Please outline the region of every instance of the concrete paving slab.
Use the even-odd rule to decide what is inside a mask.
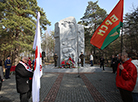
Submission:
[[[40,100],[40,102],[99,102],[97,101],[102,102],[98,100],[105,100],[103,102],[122,102],[119,91],[116,88],[115,83],[115,79],[116,75],[112,73],[112,69],[107,67],[106,66],[104,72],[98,65],[96,66],[90,67],[88,63],[88,66],[86,63],[85,67],[80,67],[79,72],[80,70],[80,77],[78,77],[78,70],[77,68],[67,69],[63,69],[55,68],[54,65],[43,66],[43,75],[41,78]],[[4,83],[3,81],[2,89],[0,93],[0,97],[1,95],[4,97],[0,98],[0,102],[20,102],[19,95],[16,90],[15,75],[13,74],[14,75],[10,75],[11,79],[5,79]],[[47,98],[48,97],[50,101],[45,101]],[[33,102],[31,98],[29,102]]]

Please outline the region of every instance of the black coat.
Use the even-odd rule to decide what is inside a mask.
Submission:
[[[82,60],[84,59],[84,55],[82,54],[78,57]]]
[[[111,67],[116,67],[116,63],[117,59],[116,58],[112,58],[111,65]]]
[[[24,66],[20,63],[16,66],[15,72],[16,80],[16,88],[18,93],[25,93],[31,90],[30,86],[32,86],[29,84],[32,84],[30,80],[29,81],[30,76],[32,78],[33,77],[33,73],[26,70]]]
[[[104,65],[104,58],[100,58],[100,64],[103,65]]]
[[[57,55],[54,55],[54,61],[57,61],[58,57]]]

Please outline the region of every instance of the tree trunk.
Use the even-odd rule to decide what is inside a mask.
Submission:
[[[16,46],[14,50],[14,65],[17,65],[19,61],[18,50],[19,47],[17,43]],[[17,29],[16,32],[16,36],[15,40],[18,41],[18,36],[19,34]]]
[[[18,51],[17,46],[14,50],[13,55],[12,53],[12,58],[13,66],[16,66],[18,64],[19,60]]]

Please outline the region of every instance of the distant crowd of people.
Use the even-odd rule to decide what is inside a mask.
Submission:
[[[112,55],[111,63],[112,71],[114,72],[111,72],[116,74],[116,85],[120,92],[121,97],[123,101],[124,102],[138,102],[138,55],[137,58],[134,60],[132,60],[130,56],[127,56],[129,55],[125,52],[123,52],[116,55],[117,56]],[[100,59],[100,69],[102,66],[104,71],[105,70],[104,65],[104,59],[103,55]],[[81,63],[82,68],[83,66],[84,56],[82,52],[81,55],[78,57],[82,60],[80,61]],[[93,66],[93,61],[94,59],[92,54],[90,54],[90,66]],[[56,60],[58,59],[57,55],[55,56]],[[60,63],[64,65],[65,63],[64,59],[63,62],[64,63]],[[55,61],[55,66],[57,62],[58,61]]]
[[[126,52],[122,52],[116,56],[112,55],[111,64],[111,66],[114,74],[115,72],[116,76],[116,85],[120,92],[121,97],[123,101],[124,102],[138,102],[138,57],[134,60],[132,60],[131,56],[130,58]],[[31,61],[31,59],[27,57],[23,57],[19,62],[16,67],[15,69],[16,85],[17,92],[20,94],[20,98],[21,102],[28,102],[30,97],[31,97],[32,85],[33,69],[35,61],[36,60]],[[5,69],[5,75],[3,75],[2,61],[0,59],[0,91],[1,89],[3,80],[4,82],[4,76],[5,78],[6,79],[10,79],[10,73],[11,63],[10,56],[7,56],[7,58],[4,63]],[[63,59],[62,63],[61,61],[61,66],[65,68],[66,66],[69,67],[73,67],[75,63],[75,61],[69,56],[68,60],[66,61]],[[82,68],[84,65],[84,55],[82,51],[79,57],[82,60],[80,61]],[[103,56],[99,59],[100,61],[100,69],[102,66],[104,71],[105,70],[104,65],[104,58]],[[90,54],[90,65],[91,67],[95,64],[93,62],[94,58],[92,54]],[[58,55],[55,53],[54,58],[55,68],[57,65]],[[2,97],[1,95],[0,97]]]
[[[31,97],[32,85],[33,70],[34,66],[35,60],[31,61],[30,56],[29,58],[27,57],[23,57],[19,62],[15,68],[16,84],[17,91],[20,95],[20,102],[29,102],[29,98]],[[4,69],[2,64],[2,60],[0,60],[0,90],[1,92],[2,84],[3,80],[4,82],[4,76],[6,80],[7,79],[10,79],[10,70],[12,66],[10,58],[10,54],[8,57],[7,55],[7,59],[4,61],[5,73],[4,75],[3,70]],[[0,98],[2,97],[4,96],[0,96]]]

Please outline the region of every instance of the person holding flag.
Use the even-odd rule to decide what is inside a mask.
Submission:
[[[42,75],[42,54],[41,45],[40,30],[40,25],[39,21],[40,17],[40,12],[38,12],[37,18],[37,22],[35,36],[33,46],[34,51],[35,49],[35,60],[34,69],[34,73],[32,81],[32,101],[35,102],[39,102],[39,98],[40,84],[40,79]]]
[[[16,84],[16,86],[17,92],[20,93],[20,101],[23,102],[29,102],[29,98],[31,97],[31,89],[32,91],[31,86],[32,84],[30,80],[28,79],[33,77],[33,73],[30,67],[27,65],[28,61],[28,57],[23,57],[21,61],[19,61],[19,62],[15,69]]]
[[[110,13],[105,19],[102,23],[97,29],[94,33],[90,41],[91,44],[97,47],[102,50],[106,47],[112,42],[118,38],[120,33],[120,29],[123,25],[123,12],[124,0],[119,0],[119,1],[112,11]],[[136,83],[137,72],[135,67],[132,63],[131,60],[127,60],[128,54],[124,52],[121,51],[122,55],[121,57],[123,62],[123,63],[118,65],[117,71],[116,82],[116,86],[119,88],[122,99],[125,102],[133,102],[132,93],[131,93],[133,90]],[[122,41],[123,41],[121,37],[121,48],[122,46]],[[121,49],[122,51],[122,48]]]
[[[116,85],[120,92],[122,100],[124,101],[122,102],[133,102],[132,92],[136,84],[137,74],[137,70],[135,66],[131,61],[131,59],[128,60],[128,54],[126,52],[122,52],[122,57],[121,55],[122,61],[123,62],[119,64],[117,70],[116,81]]]

